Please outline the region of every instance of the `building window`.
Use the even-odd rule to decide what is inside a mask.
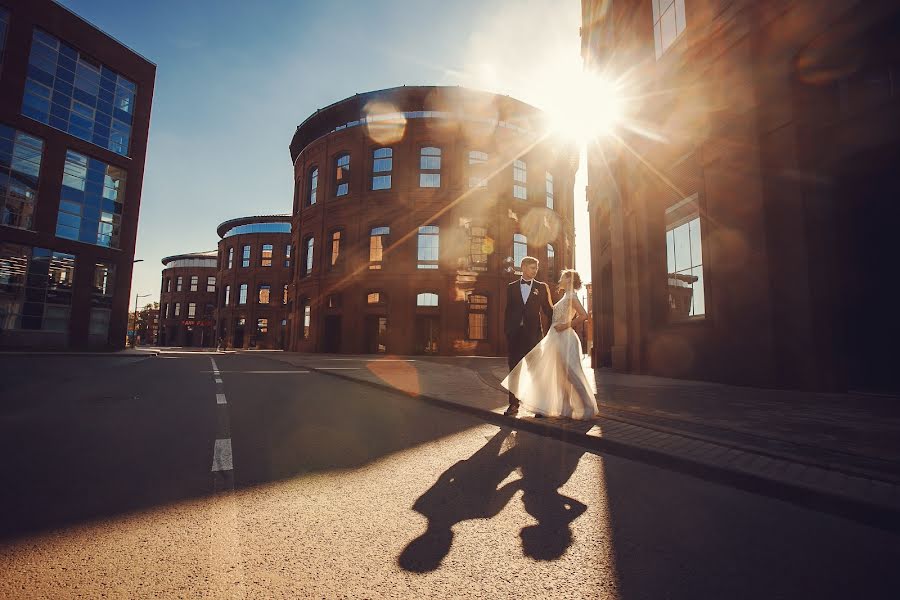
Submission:
[[[272,267],[273,246],[272,244],[263,244],[261,254],[261,267]]]
[[[292,245],[288,243],[285,247],[285,254],[284,267],[288,268],[291,267],[291,259]]]
[[[251,245],[244,245],[242,248],[242,259],[241,266],[245,268],[250,266],[251,252]]]
[[[259,304],[269,304],[270,302],[271,288],[270,284],[258,284],[257,296]]]
[[[470,171],[469,184],[469,188],[482,188],[487,187],[487,178],[484,171],[488,158],[488,153],[473,150],[468,153],[468,162]]]
[[[204,307],[204,313],[203,313],[205,317],[212,317],[214,316],[215,306],[212,304],[207,303]]]
[[[283,287],[283,293],[282,302],[283,306],[288,304],[289,294],[289,284],[284,284]]]
[[[390,227],[375,227],[370,232],[370,247],[369,270],[381,270],[383,267],[384,255],[384,251],[387,245],[387,238],[390,233]]]
[[[188,318],[192,319],[196,317],[196,303],[192,302],[188,304],[188,312],[187,314]]]
[[[670,207],[666,212],[667,283],[670,319],[675,321],[705,316],[705,303],[701,229],[698,201],[698,194],[694,195]]]
[[[487,230],[484,226],[469,225],[468,229],[469,237],[469,268],[470,270],[483,272],[487,270],[488,255],[491,253],[491,244],[487,237]]]
[[[548,280],[556,282],[556,269],[555,250],[552,244],[547,244],[547,264]]]
[[[233,266],[234,252],[234,247],[229,247],[228,249],[227,268],[232,270]]]
[[[659,59],[685,29],[686,25],[685,5],[684,0],[651,0],[654,23],[654,34],[656,58]]]
[[[316,204],[317,200],[318,177],[319,173],[318,167],[313,167],[309,173],[309,185],[307,197],[307,203],[311,206]]]
[[[372,190],[377,190],[390,189],[392,185],[392,148],[380,148],[373,151]]]
[[[67,151],[62,180],[62,185],[56,230],[56,235],[64,238],[111,248],[119,248],[119,242],[125,190],[126,172],[122,169],[72,151]]]
[[[525,200],[527,199],[527,189],[526,185],[527,181],[527,167],[525,162],[521,160],[515,160],[513,163],[513,178],[514,182],[513,187],[513,196],[518,199]]]
[[[343,196],[349,193],[350,158],[350,154],[345,153],[338,156],[335,161],[335,196]]]
[[[307,340],[310,338],[311,316],[311,310],[310,299],[304,299],[302,304],[303,308],[303,339]]]
[[[268,330],[268,318],[257,318],[257,335],[263,335],[267,334]]]
[[[306,238],[305,247],[304,276],[308,276],[312,273],[314,262],[314,238],[312,237]]]
[[[183,285],[183,277],[179,275],[176,279],[176,292],[178,292],[182,291]]]
[[[196,275],[192,275],[190,279],[190,291],[193,292],[197,292],[198,290],[199,277]]]
[[[165,282],[165,292],[170,294],[171,290],[171,279],[170,277],[166,277]]]
[[[239,288],[239,292],[238,305],[246,305],[248,297],[248,283],[241,283]]]
[[[416,307],[437,307],[439,302],[438,298],[438,294],[431,292],[425,292],[417,294]]]
[[[424,188],[439,188],[441,184],[441,177],[440,173],[441,167],[441,149],[434,147],[423,147],[420,151],[420,178],[419,187]]]
[[[43,31],[34,28],[29,59],[29,65],[22,106],[22,114],[38,121],[121,155],[128,156],[133,120],[136,91],[136,84]]]
[[[521,262],[524,257],[528,255],[527,241],[527,237],[519,232],[513,235],[513,254],[514,268],[517,273],[521,274]]]
[[[341,243],[342,231],[333,231],[331,238],[331,247],[330,268],[333,269],[340,266],[341,260]]]
[[[25,229],[31,229],[37,201],[37,195],[43,147],[43,140],[25,133],[0,124],[0,211],[0,224]]]
[[[341,294],[332,294],[327,296],[326,303],[327,308],[331,309],[335,309],[340,308],[341,304]]]
[[[371,306],[374,305],[381,305],[385,304],[385,296],[383,292],[377,291],[367,292],[366,300],[366,304]]]
[[[230,295],[231,287],[230,285],[226,285],[224,290],[224,294],[223,307],[226,307],[230,305]]]
[[[210,293],[215,293],[216,289],[216,278],[213,276],[208,276],[207,279],[207,292]]]
[[[487,340],[487,319],[488,299],[486,295],[471,293],[468,298],[467,309],[467,318],[468,322],[467,335],[468,339],[473,340]]]
[[[46,249],[0,242],[0,321],[0,331],[18,329],[68,332],[75,267],[75,256]]]
[[[438,269],[439,245],[439,227],[435,226],[423,226],[419,227],[418,240],[418,252],[417,257],[419,269]]]
[[[2,66],[2,62],[8,30],[9,16],[9,12],[0,6],[0,66]]]
[[[181,315],[181,303],[176,302],[174,305],[174,316],[176,317]]]
[[[546,204],[549,209],[554,209],[554,195],[553,180],[553,176],[550,172],[546,172],[546,185]]]

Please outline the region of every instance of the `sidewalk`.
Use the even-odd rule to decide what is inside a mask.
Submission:
[[[588,422],[521,416],[517,419],[501,415],[507,404],[506,391],[498,384],[507,372],[505,357],[389,357],[252,352],[296,366],[403,393],[452,410],[461,410],[492,422],[571,442],[593,449],[674,469],[900,531],[900,398],[842,394],[817,394],[760,389],[614,373],[603,369],[595,370],[601,416]]]

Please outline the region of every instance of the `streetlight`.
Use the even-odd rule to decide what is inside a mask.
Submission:
[[[138,306],[139,298],[151,296],[153,293],[148,293],[146,294],[136,294],[135,299],[135,304],[133,325],[132,336],[132,348],[136,347],[137,324]]]

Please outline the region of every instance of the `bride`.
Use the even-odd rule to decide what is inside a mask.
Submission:
[[[565,293],[553,307],[552,325],[545,336],[510,372],[501,385],[515,395],[526,409],[543,416],[559,416],[577,419],[589,419],[596,415],[598,410],[592,386],[581,364],[581,343],[573,328],[582,323],[588,315],[573,291],[581,288],[581,281],[577,272],[571,269],[564,269],[560,277],[559,288]]]

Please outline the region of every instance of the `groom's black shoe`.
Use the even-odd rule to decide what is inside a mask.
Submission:
[[[505,416],[517,416],[518,412],[518,406],[516,406],[510,405],[506,410],[504,413]]]
[[[534,418],[543,418],[546,416],[540,413],[535,413],[534,416]]]

